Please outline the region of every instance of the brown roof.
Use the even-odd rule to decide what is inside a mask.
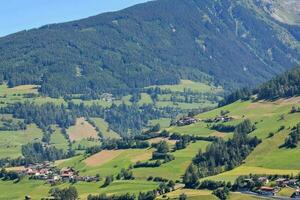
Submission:
[[[260,188],[260,190],[267,191],[272,191],[276,190],[272,187],[268,187],[264,186]]]

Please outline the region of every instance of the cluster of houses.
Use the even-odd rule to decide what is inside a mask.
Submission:
[[[185,126],[193,124],[198,122],[198,119],[196,119],[192,117],[183,117],[178,120],[174,122],[176,123],[170,124],[173,126]]]
[[[277,178],[274,182],[273,184],[269,184],[270,182],[270,180],[266,177],[260,177],[256,180],[259,182],[263,185],[263,186],[259,188],[258,192],[260,195],[269,196],[276,196],[279,191],[283,188],[286,187],[290,187],[295,189],[295,191],[291,197],[291,198],[300,199],[300,190],[298,186],[299,186],[300,182],[298,179],[280,178]],[[243,181],[250,182],[248,181],[253,182],[253,179],[246,179]],[[265,186],[267,185],[273,185],[271,186]]]
[[[191,117],[181,117],[181,118],[171,123],[171,126],[185,126],[193,124],[199,122],[199,120],[195,118]],[[203,122],[210,123],[227,122],[232,121],[234,118],[227,116],[216,116],[215,118],[211,118],[202,120]]]
[[[78,172],[73,168],[65,168],[59,169],[53,165],[55,164],[50,162],[45,162],[43,163],[30,165],[26,167],[22,170],[18,171],[19,174],[24,175],[31,177],[31,179],[40,180],[44,180],[48,183],[52,185],[62,181],[65,182],[67,181],[72,182],[80,181],[89,182],[96,182],[100,180],[99,176],[80,176]]]

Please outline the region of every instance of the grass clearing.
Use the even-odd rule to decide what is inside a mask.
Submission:
[[[170,199],[174,200],[178,200],[180,195],[183,194],[187,195],[188,199],[189,200],[194,200],[198,199],[205,200],[217,200],[218,198],[213,195],[212,196],[212,191],[206,190],[201,190],[183,189],[179,189],[172,192],[166,194],[166,197],[160,196],[156,199],[159,200]]]
[[[136,160],[144,161],[148,159],[148,155],[152,153],[154,149],[129,149],[127,150],[121,151],[121,153],[108,161],[104,163],[103,163],[99,166],[89,166],[85,163],[85,159],[90,159],[83,156],[83,155],[72,158],[67,160],[68,161],[63,162],[58,165],[60,168],[65,167],[73,167],[80,171],[81,174],[86,175],[94,175],[99,174],[102,176],[115,175],[119,173],[122,168],[128,168],[131,164],[135,164]],[[144,155],[147,154],[147,156]]]
[[[68,129],[67,131],[69,135],[71,141],[80,141],[83,139],[93,138],[94,139],[99,139],[99,138],[96,131],[94,127],[90,124],[83,118],[79,118],[76,120],[76,124]]]
[[[108,139],[108,138],[112,139],[116,139],[120,138],[120,135],[112,130],[108,128],[110,127],[109,126],[108,124],[104,119],[100,118],[93,118],[91,119],[100,130],[100,131],[102,134],[104,139]]]
[[[201,122],[197,122],[199,123],[189,125],[187,126],[173,126],[167,129],[169,131],[172,133],[179,133],[183,135],[187,135],[204,136],[208,136],[214,133],[215,131],[208,128],[206,124],[207,123]]]
[[[14,131],[0,131],[0,158],[7,158],[5,157],[16,158],[22,156],[21,151],[21,146],[24,144],[41,141],[43,135],[42,130],[37,127],[37,126],[33,124],[29,124],[31,125],[28,125],[26,130]]]
[[[296,190],[293,188],[289,187],[285,187],[281,189],[278,193],[279,196],[290,197],[291,197]]]
[[[276,169],[265,168],[259,167],[251,167],[243,165],[243,166],[238,167],[230,171],[225,172],[214,176],[203,178],[207,180],[225,181],[229,181],[234,182],[237,177],[243,175],[255,174],[259,174],[264,175],[262,174],[273,175],[277,175],[275,174],[282,175],[290,175],[292,174],[297,175],[300,171],[300,170]]]
[[[152,104],[153,102],[149,94],[145,93],[141,93],[141,98],[139,102],[138,101],[138,105],[148,104]]]
[[[210,92],[216,93],[221,92],[224,90],[220,87],[217,87],[203,83],[191,81],[192,80],[181,80],[180,84],[176,85],[167,85],[155,86],[151,86],[152,88],[154,87],[158,87],[162,89],[168,89],[174,92],[182,92],[186,89],[189,89],[195,92],[199,92],[203,93]]]
[[[159,124],[161,128],[161,129],[168,128],[170,125],[171,119],[167,118],[159,118],[161,119],[154,120],[150,120],[149,122],[149,126],[156,126],[154,125]]]
[[[126,150],[104,150],[100,152],[89,157],[83,161],[87,166],[95,167],[96,166],[100,166],[112,160],[117,157],[123,152]]]
[[[54,131],[55,130],[53,134],[51,135],[50,142],[52,145],[59,149],[63,149],[66,153],[68,149],[68,141],[65,137],[61,132],[61,129],[58,127],[54,127]]]
[[[198,142],[190,144],[186,149],[180,150],[173,153],[171,153],[175,156],[175,160],[172,161],[155,168],[141,168],[133,169],[134,176],[138,179],[142,179],[144,180],[148,178],[149,176],[166,178],[172,180],[180,180],[186,169],[191,162],[192,159],[200,149],[204,150],[209,143],[207,142],[202,141],[198,141]]]
[[[147,140],[150,144],[157,143],[162,142],[160,141],[165,141],[166,142],[170,145],[175,145],[176,141],[177,140],[169,140],[168,138],[158,137],[159,138],[154,138]]]
[[[152,182],[142,181],[132,180],[134,181],[115,181],[107,187],[103,188],[99,187],[103,184],[103,182],[93,183],[80,182],[72,184],[78,191],[80,199],[87,199],[88,194],[106,194],[110,195],[115,194],[123,194],[128,192],[132,194],[138,195],[139,192],[144,192],[149,191],[154,189],[158,186],[157,183]],[[33,200],[36,200],[44,198],[48,196],[48,192],[51,188],[49,184],[45,184],[45,181],[29,180],[25,178],[16,184],[11,181],[0,181],[0,199],[7,200],[18,200],[23,199],[27,195],[31,196]],[[63,188],[71,186],[67,183],[63,183],[55,187]],[[13,192],[6,192],[8,191],[15,191]]]
[[[23,85],[17,86],[13,88],[9,88],[6,84],[2,84],[1,86],[0,84],[0,96],[5,96],[3,95],[9,96],[21,94],[25,94],[32,93],[37,94],[38,92],[38,87],[40,86],[34,85]]]

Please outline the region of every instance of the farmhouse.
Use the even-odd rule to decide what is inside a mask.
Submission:
[[[258,180],[258,182],[262,183],[264,185],[269,183],[269,179],[266,177],[259,177]]]
[[[289,181],[288,179],[284,178],[277,178],[279,179],[275,180],[277,186],[280,187],[284,187],[288,185]]]
[[[196,123],[198,122],[198,120],[194,118],[190,117],[184,117],[182,118],[181,118],[175,122],[175,125],[180,126],[184,126]]]
[[[60,170],[60,177],[64,180],[69,179],[67,180],[74,179],[75,174],[76,176],[76,171],[72,168],[64,168]]]
[[[263,186],[263,187],[260,188],[259,193],[262,195],[268,196],[272,196],[276,195],[276,194],[278,191],[276,188]]]
[[[291,179],[288,181],[288,185],[294,187],[292,186],[296,186],[299,182],[298,179]]]

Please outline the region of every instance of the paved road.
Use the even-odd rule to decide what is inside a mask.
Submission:
[[[271,200],[271,199],[280,200],[299,200],[299,198],[295,199],[295,198],[286,197],[282,196],[265,196],[252,192],[247,191],[245,192],[241,192],[239,193],[246,194],[247,194],[255,196],[266,199]]]

